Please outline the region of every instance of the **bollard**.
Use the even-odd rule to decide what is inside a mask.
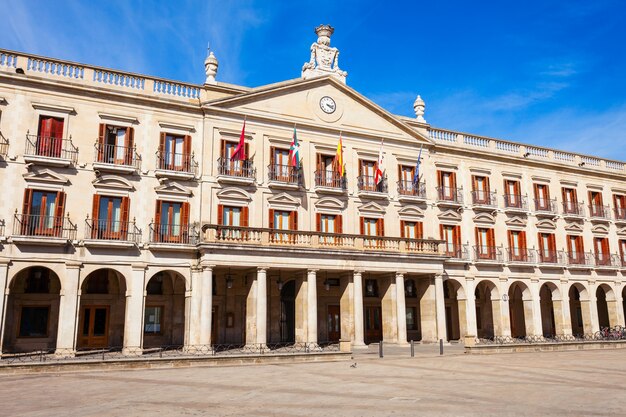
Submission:
[[[379,357],[382,358],[383,358],[383,343],[381,340],[379,343]]]
[[[410,342],[410,347],[411,357],[414,357],[414,342],[412,339]]]
[[[439,351],[440,355],[443,355],[443,339],[440,339],[439,344]]]

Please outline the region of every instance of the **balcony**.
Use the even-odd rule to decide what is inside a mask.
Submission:
[[[60,217],[36,215],[28,215],[15,213],[13,229],[12,240],[17,243],[24,243],[42,245],[52,245],[65,244],[76,239],[76,235],[77,227],[70,220],[67,216]]]
[[[524,265],[535,264],[536,262],[535,252],[531,250],[524,248],[509,248],[506,250],[507,256],[507,263],[514,265]]]
[[[567,254],[566,261],[569,269],[590,269],[594,264],[594,257],[592,253],[588,252],[568,252]]]
[[[398,200],[403,201],[426,201],[426,190],[425,183],[421,182],[417,183],[412,181],[406,180],[398,181]]]
[[[589,216],[592,221],[607,222],[611,219],[610,212],[610,207],[608,206],[598,205],[592,204],[588,206],[589,210]]]
[[[345,176],[341,176],[338,172],[322,170],[323,171],[315,171],[315,187],[316,191],[321,193],[338,194],[344,194],[347,190],[347,180]]]
[[[615,208],[614,211],[614,218],[616,223],[620,223],[622,224],[626,223],[626,208]]]
[[[545,216],[552,217],[556,216],[557,212],[557,208],[556,199],[547,199],[542,198],[538,199],[534,199],[534,209],[535,215],[540,216]]]
[[[436,187],[437,193],[437,201],[439,205],[460,206],[463,204],[463,199],[462,188],[440,187]]]
[[[252,160],[243,160],[220,157],[218,160],[218,172],[217,181],[223,183],[230,183],[248,185],[253,184],[256,178],[256,170],[254,167]]]
[[[572,202],[562,202],[562,214],[565,219],[579,219],[585,217],[584,203]]]
[[[48,137],[43,137],[35,135],[26,134],[26,145],[24,158],[27,163],[35,163],[44,165],[59,166],[67,167],[72,164],[76,164],[78,156],[78,148],[73,145],[71,138],[67,139]]]
[[[2,242],[6,241],[5,228],[5,221],[4,219],[0,219],[0,242]]]
[[[0,132],[0,158],[6,158],[8,154],[9,144],[9,143],[8,139],[3,136],[2,132]]]
[[[357,177],[358,196],[362,196],[376,198],[387,198],[388,188],[388,183],[386,175],[380,182],[376,183],[374,176],[361,175]]]
[[[615,254],[605,253],[594,253],[594,264],[596,268],[601,269],[613,269],[621,267],[622,263],[619,255]]]
[[[115,247],[128,247],[140,244],[142,236],[141,230],[137,228],[134,220],[129,222],[102,220],[98,219],[96,220],[87,218],[85,221],[85,231],[86,229],[84,244],[88,246]]]
[[[537,262],[542,266],[555,266],[559,267],[564,266],[567,264],[565,252],[561,251],[555,251],[537,250]]]
[[[126,173],[132,173],[141,170],[141,157],[136,151],[135,147],[129,147],[104,144],[96,142],[95,146],[95,156],[93,165],[94,169]]]
[[[503,263],[503,257],[502,248],[493,246],[478,245],[473,247],[474,261],[477,263]]]
[[[482,191],[478,190],[471,191],[472,200],[472,204],[474,209],[480,209],[482,208],[491,210],[497,208],[497,196],[495,192]]]
[[[523,195],[515,194],[504,194],[504,208],[505,212],[518,213],[528,213],[528,200],[527,196]]]
[[[451,261],[457,261],[470,262],[470,249],[468,244],[458,244],[460,245],[444,242],[443,243],[444,248],[443,251],[444,256],[448,256]]]
[[[198,163],[196,162],[194,154],[163,152],[159,150],[156,153],[156,166],[155,175],[158,177],[162,177],[186,179],[191,179],[196,178],[198,171]]]
[[[304,231],[282,230],[264,228],[242,227],[215,225],[207,225],[204,237],[204,243],[269,246],[286,247],[296,247],[314,250],[343,250],[367,252],[372,251],[380,251],[390,253],[407,254],[416,254],[442,256],[441,247],[444,241],[429,239],[412,239],[392,237],[355,235]]]
[[[297,167],[288,165],[270,164],[268,167],[268,172],[269,186],[273,188],[293,189],[294,190],[299,188],[302,183],[302,179],[301,170]]]
[[[200,239],[200,235],[199,231],[195,225],[168,224],[164,223],[154,223],[154,222],[149,225],[150,232],[149,241],[151,249],[157,249],[160,247],[167,249],[174,249],[177,247],[195,245],[199,243]]]

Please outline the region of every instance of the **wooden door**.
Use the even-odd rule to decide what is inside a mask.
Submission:
[[[381,307],[377,306],[365,306],[365,343],[376,343],[382,341],[382,326],[381,311]]]
[[[109,311],[109,306],[85,306],[82,308],[81,315],[79,345],[81,347],[95,348],[102,347],[107,347],[108,343]]]
[[[333,342],[339,342],[341,334],[340,313],[340,305],[329,305],[327,308],[327,315],[328,337],[328,341]]]

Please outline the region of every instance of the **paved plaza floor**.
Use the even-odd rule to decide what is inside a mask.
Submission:
[[[514,415],[540,416],[551,415],[626,415],[626,353],[622,350],[609,350],[481,355],[465,355],[459,347],[447,347],[444,356],[439,356],[437,346],[419,346],[415,358],[408,357],[408,349],[387,349],[384,359],[378,358],[375,348],[355,354],[352,361],[215,367],[38,374],[0,376],[0,416],[202,416],[331,416]]]

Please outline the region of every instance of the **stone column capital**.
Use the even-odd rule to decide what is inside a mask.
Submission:
[[[315,269],[313,268],[311,269],[307,269],[307,273],[309,274],[310,273],[315,273],[319,272],[319,269]]]
[[[148,267],[149,266],[145,263],[139,263],[135,264],[132,264],[131,267],[132,270],[135,271],[143,270],[144,272]]]
[[[213,271],[213,269],[217,266],[213,264],[201,264],[200,267],[201,270],[204,271]]]
[[[266,273],[269,269],[268,267],[257,267],[257,273]]]
[[[65,263],[66,269],[79,269],[83,266],[82,262],[70,261],[69,261]]]
[[[407,274],[403,271],[399,271],[395,272],[395,277],[398,278],[405,278],[403,277]]]
[[[468,281],[475,281],[476,277],[472,275],[467,275],[466,277],[465,275],[465,280]]]

